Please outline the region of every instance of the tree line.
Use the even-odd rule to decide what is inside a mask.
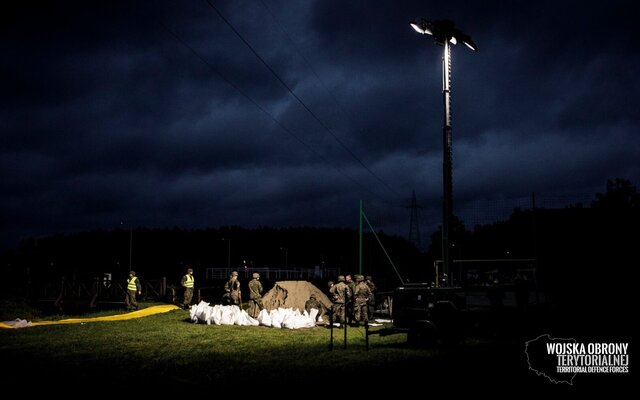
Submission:
[[[131,268],[147,278],[165,277],[178,280],[188,266],[193,267],[199,277],[204,277],[204,270],[211,267],[252,268],[256,267],[285,268],[331,268],[343,274],[359,272],[358,230],[342,228],[294,227],[283,228],[261,227],[253,229],[232,226],[206,229],[184,229],[179,227],[159,229],[138,228],[132,229],[97,230],[24,239],[15,250],[2,254],[3,282],[16,281],[12,277],[26,273],[47,279],[75,273],[112,273],[115,279],[124,279]],[[628,285],[634,268],[639,265],[637,248],[640,217],[640,195],[630,181],[623,179],[608,180],[606,191],[595,195],[591,205],[576,204],[560,209],[515,209],[508,220],[468,228],[459,220],[455,220],[450,238],[452,259],[535,259],[540,283],[559,296],[583,295],[596,286]],[[399,274],[407,281],[434,281],[434,261],[441,258],[441,237],[438,231],[432,234],[430,247],[424,254],[403,237],[378,233]],[[373,275],[382,286],[392,287],[400,282],[371,231],[363,235],[363,273]]]

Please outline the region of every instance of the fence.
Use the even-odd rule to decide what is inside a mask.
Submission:
[[[28,298],[37,301],[53,301],[54,306],[59,307],[66,303],[82,304],[91,307],[96,307],[99,302],[112,302],[123,303],[126,293],[126,282],[111,280],[109,274],[78,277],[61,277],[59,281],[31,282],[28,292]],[[166,277],[161,279],[141,281],[142,291],[141,298],[147,300],[162,301],[166,300],[167,290]]]
[[[226,268],[206,268],[206,279],[228,279],[232,272],[235,271],[246,280],[250,279],[254,272],[260,273],[261,279],[272,280],[300,280],[325,279],[339,275],[339,268],[329,268],[317,266],[313,268],[296,268],[288,269],[264,267],[240,269]]]

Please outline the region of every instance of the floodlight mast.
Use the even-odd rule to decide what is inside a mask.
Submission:
[[[450,227],[453,216],[452,171],[452,135],[451,112],[451,50],[450,43],[455,44],[462,41],[470,50],[477,51],[477,46],[470,37],[457,29],[452,20],[429,21],[421,18],[420,22],[411,21],[410,25],[416,32],[433,36],[434,42],[444,47],[442,59],[443,102],[444,108],[443,135],[443,165],[442,242],[443,280],[436,276],[438,287],[441,283],[447,286],[451,285],[451,272],[450,246],[449,242],[450,236]]]

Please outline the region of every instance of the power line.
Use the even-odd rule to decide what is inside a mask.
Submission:
[[[277,73],[257,52],[251,45],[235,28],[226,17],[222,14],[220,10],[212,4],[210,0],[206,0],[206,2],[218,15],[236,35],[250,50],[271,73],[302,106],[318,123],[325,130],[330,134],[333,138],[347,153],[384,186],[398,197],[401,197],[394,189],[372,170],[330,129],[294,92],[283,80]]]
[[[313,74],[324,90],[328,93],[332,100],[336,105],[338,109],[342,111],[345,115],[349,115],[348,114],[342,105],[334,94],[324,83],[317,72],[313,67],[310,62],[304,55],[291,36],[288,32],[283,25],[266,4],[265,2],[261,0],[262,5],[267,11],[273,20],[279,27],[287,39],[291,44]]]
[[[182,45],[186,48],[197,58],[226,83],[240,94],[274,122],[284,131],[307,149],[317,156],[328,165],[344,176],[351,180],[364,190],[373,196],[382,200],[380,196],[365,187],[357,180],[331,162],[278,120],[276,117],[263,107],[247,93],[227,78],[190,45],[164,23],[160,19],[154,18],[158,24]]]

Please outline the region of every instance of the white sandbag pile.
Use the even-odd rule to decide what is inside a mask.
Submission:
[[[216,325],[231,325],[254,326],[259,326],[258,320],[257,320],[249,316],[246,311],[242,310],[237,306],[228,306],[216,305],[212,307],[206,302],[202,301],[197,305],[192,306],[190,310],[190,318],[194,323],[201,322],[211,325],[212,323]]]
[[[217,305],[211,306],[206,302],[202,301],[197,305],[192,306],[190,310],[190,318],[195,323],[201,322],[209,325],[213,324],[218,325],[229,325],[256,326],[260,325],[278,328],[298,329],[314,327],[318,310],[312,308],[310,314],[305,311],[301,314],[298,309],[286,308],[280,308],[269,311],[263,309],[260,313],[257,319],[252,318],[247,312],[234,305],[230,306]]]
[[[302,315],[298,309],[288,308],[279,308],[268,311],[264,309],[259,313],[258,318],[259,324],[265,326],[270,326],[276,328],[286,328],[291,329],[310,328],[315,326],[316,317],[318,313],[318,309],[311,309],[310,314],[305,310]]]

